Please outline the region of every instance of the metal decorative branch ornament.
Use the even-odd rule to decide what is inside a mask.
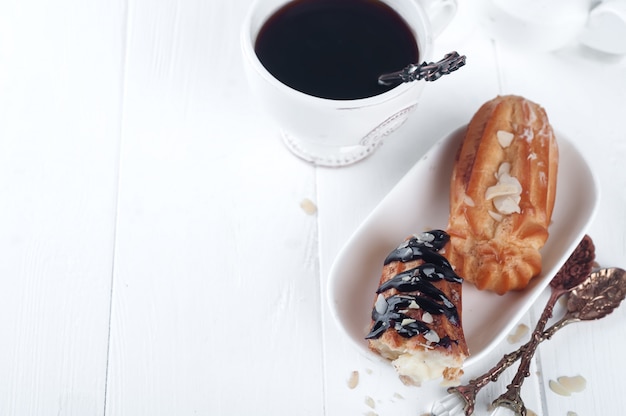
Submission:
[[[455,51],[445,55],[443,59],[437,62],[424,62],[420,64],[411,64],[399,71],[389,73],[381,75],[378,79],[379,84],[387,86],[399,83],[413,82],[419,80],[434,81],[445,75],[455,71],[465,65],[466,61],[465,55],[460,55]]]

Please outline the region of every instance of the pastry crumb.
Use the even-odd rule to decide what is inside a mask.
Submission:
[[[365,404],[369,407],[373,409],[375,409],[376,405],[374,400],[371,397],[367,396],[365,398]]]
[[[520,324],[516,327],[515,331],[508,335],[507,340],[510,344],[514,344],[519,342],[529,331],[529,327],[524,324]]]

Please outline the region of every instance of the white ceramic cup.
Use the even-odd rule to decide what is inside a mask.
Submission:
[[[249,85],[259,104],[277,124],[285,144],[297,156],[316,165],[337,167],[351,164],[368,156],[381,144],[383,139],[405,122],[410,112],[416,105],[424,85],[424,80],[402,84],[384,93],[368,98],[349,100],[335,100],[315,97],[288,87],[269,73],[258,59],[254,49],[257,34],[267,19],[290,0],[255,0],[244,21],[241,33],[241,43]],[[381,0],[395,10],[406,22],[413,32],[417,42],[421,61],[430,62],[433,39],[449,24],[457,9],[457,0]]]

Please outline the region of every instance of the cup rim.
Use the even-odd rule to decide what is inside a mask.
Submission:
[[[308,94],[295,89],[285,84],[272,75],[261,62],[254,49],[253,45],[252,20],[255,11],[260,0],[254,0],[246,14],[240,30],[240,41],[245,60],[251,65],[253,70],[272,86],[282,92],[300,100],[327,106],[333,108],[351,109],[377,105],[408,93],[418,87],[417,83],[423,81],[415,81],[401,84],[392,89],[377,95],[364,98],[344,100],[319,97]],[[415,35],[420,53],[419,60],[424,61],[429,60],[433,41],[432,29],[424,11],[419,3],[415,1],[410,2],[421,11],[419,12],[420,24],[426,32],[423,37]],[[279,7],[283,7],[289,0]],[[413,26],[409,25],[413,32]],[[389,5],[385,0],[382,1]]]

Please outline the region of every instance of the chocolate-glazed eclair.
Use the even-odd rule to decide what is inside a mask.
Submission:
[[[462,374],[461,367],[468,354],[461,321],[462,307],[462,278],[455,273],[444,255],[449,239],[448,235],[440,230],[433,230],[409,238],[389,254],[385,260],[372,312],[371,328],[367,337],[370,349],[390,360],[405,384],[418,385],[423,381],[442,377],[449,382],[456,381]]]

